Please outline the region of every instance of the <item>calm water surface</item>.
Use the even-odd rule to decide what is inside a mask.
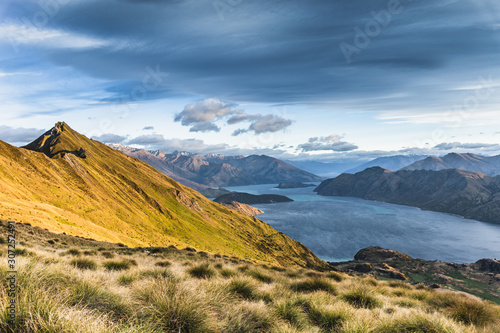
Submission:
[[[308,247],[323,260],[332,261],[352,260],[356,251],[369,246],[379,246],[400,251],[413,257],[429,260],[437,259],[459,263],[474,262],[482,258],[500,258],[500,224],[495,224],[466,219],[448,214],[424,211],[417,208],[346,197],[330,197],[320,196],[313,192],[314,187],[295,189],[276,189],[277,184],[229,187],[228,190],[259,194],[279,194],[289,196],[295,202],[260,205],[254,205],[265,212],[257,217],[292,238],[298,240]]]

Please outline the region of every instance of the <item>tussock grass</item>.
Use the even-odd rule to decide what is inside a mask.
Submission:
[[[75,248],[72,248],[67,251],[67,254],[75,256],[79,256],[81,255],[81,251],[80,250]]]
[[[274,279],[272,277],[257,270],[250,270],[252,271],[248,271],[247,274],[248,275],[252,277],[261,282],[268,283],[268,284],[273,282]]]
[[[307,311],[309,318],[313,324],[321,328],[322,331],[327,332],[335,332],[339,330],[347,319],[350,317],[350,312],[348,308],[344,306],[320,306],[313,304]]]
[[[120,275],[118,279],[118,283],[121,285],[129,285],[133,283],[133,282],[137,280],[137,275],[135,274],[129,274],[125,273],[125,274]]]
[[[160,261],[155,263],[156,266],[163,267],[167,267],[172,265],[173,264],[169,261],[163,260],[165,261]]]
[[[124,260],[122,261],[107,261],[103,263],[103,266],[108,270],[120,271],[121,270],[129,270],[131,265],[130,262]]]
[[[308,293],[318,291],[324,291],[331,294],[335,295],[337,292],[335,288],[331,283],[331,282],[325,279],[319,278],[314,278],[294,283],[290,286],[292,290],[299,292]]]
[[[229,284],[229,291],[245,299],[249,300],[254,298],[256,294],[257,289],[253,283],[247,279],[233,279]]]
[[[216,273],[209,265],[209,264],[204,263],[204,264],[197,265],[191,268],[187,271],[191,277],[197,278],[200,279],[208,279],[213,277],[217,274]]]
[[[95,270],[97,267],[97,265],[95,261],[90,259],[84,258],[74,259],[69,263],[79,269],[83,269],[82,270],[86,269],[91,270]]]
[[[111,259],[115,257],[115,256],[112,252],[108,251],[103,251],[102,250],[101,255],[104,257],[108,259]]]
[[[232,277],[238,274],[233,270],[226,268],[222,268],[224,269],[221,269],[219,273],[220,273],[221,276],[227,278]]]
[[[275,333],[282,332],[317,333],[328,332],[359,333],[406,332],[487,333],[499,331],[500,306],[450,292],[444,293],[395,281],[378,281],[372,278],[351,277],[344,273],[334,272],[321,273],[305,269],[276,269],[234,259],[236,263],[209,255],[190,257],[190,265],[185,266],[186,254],[183,250],[159,251],[155,258],[141,250],[112,248],[108,247],[104,251],[109,251],[119,258],[126,251],[132,253],[125,259],[110,260],[102,256],[61,258],[59,254],[69,254],[67,249],[46,250],[39,248],[27,248],[33,255],[19,257],[17,310],[18,320],[13,327],[8,328],[6,310],[9,300],[5,283],[0,284],[0,332],[54,333],[59,332],[77,333],[84,332],[98,333],[221,332],[244,332]],[[0,279],[5,282],[8,275],[6,265],[0,265]],[[78,251],[96,251],[92,248]],[[6,253],[0,259],[6,260]]]
[[[325,275],[328,278],[334,280],[334,281],[339,282],[343,281],[345,278],[344,274],[343,274],[336,272],[329,272],[329,273]]]
[[[237,307],[228,312],[225,319],[225,327],[223,330],[224,333],[235,333],[268,332],[274,323],[275,318],[264,303],[259,303],[243,302]]]
[[[169,332],[183,332],[204,333],[213,331],[209,321],[209,309],[205,303],[193,294],[180,287],[172,280],[166,279],[158,283],[151,285],[146,288],[140,290],[136,290],[137,296],[143,306],[143,315],[149,320],[157,324],[162,331]]]
[[[373,309],[382,305],[381,301],[375,296],[373,292],[365,287],[357,287],[345,293],[341,297],[342,299],[353,306],[359,308]]]

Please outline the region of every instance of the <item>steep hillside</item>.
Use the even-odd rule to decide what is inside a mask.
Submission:
[[[408,165],[402,169],[415,170],[432,170],[436,171],[446,169],[461,169],[483,173],[490,176],[500,175],[500,155],[491,157],[478,155],[470,153],[461,154],[457,153],[451,153],[441,157],[432,156]]]
[[[139,159],[149,164],[161,172],[188,186],[198,190],[202,190],[207,187],[234,186],[274,183],[293,181],[321,181],[322,178],[297,168],[282,161],[265,155],[260,156],[254,155],[246,157],[240,156],[228,156],[211,154],[206,156],[177,153],[170,154],[162,151],[147,151],[140,149],[136,149],[120,145],[109,145],[123,152],[128,155]]]
[[[457,214],[469,218],[484,221],[500,223],[500,176],[492,177],[479,173],[455,169],[450,169],[438,171],[418,170],[404,170],[393,172],[378,167],[374,167],[355,174],[343,174],[335,178],[322,182],[315,190],[320,195],[357,197],[370,200],[374,200],[419,207],[427,210]]]
[[[377,166],[388,170],[395,171],[407,166],[407,165],[425,158],[425,156],[419,155],[398,155],[392,156],[380,157],[368,162],[345,171],[347,173],[351,173],[353,174],[364,170],[368,168]]]
[[[0,218],[27,222],[53,231],[134,246],[188,246],[205,251],[288,265],[320,266],[325,264],[301,244],[276,231],[264,222],[228,209],[207,199],[192,189],[182,186],[145,163],[83,136],[74,131],[64,123],[58,123],[54,128],[24,148],[18,148],[0,141]]]

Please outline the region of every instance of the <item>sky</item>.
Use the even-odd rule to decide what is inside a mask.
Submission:
[[[31,141],[59,121],[64,121],[83,134],[106,143],[120,143],[140,148],[226,154],[265,154],[284,159],[334,161],[348,159],[365,159],[398,154],[426,154],[443,155],[450,152],[470,152],[487,155],[500,154],[500,3],[496,0],[349,0],[271,1],[251,0],[2,0],[0,8],[0,140],[19,146]]]

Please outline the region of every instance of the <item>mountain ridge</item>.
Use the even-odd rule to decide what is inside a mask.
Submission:
[[[177,180],[187,186],[192,186],[196,188],[230,186],[239,186],[261,184],[270,184],[288,181],[320,181],[324,179],[295,167],[285,162],[265,155],[235,156],[226,156],[218,154],[209,154],[205,156],[197,154],[170,154],[159,150],[151,151],[133,148],[121,145],[109,145],[131,156],[143,160],[162,172]]]
[[[481,173],[457,169],[447,169],[438,171],[422,170],[402,170],[394,172],[378,167],[373,167],[355,174],[343,174],[335,178],[323,182],[314,190],[320,195],[359,197],[365,199],[418,207],[427,210],[456,214],[464,217],[482,221],[500,223],[500,176],[491,177]]]
[[[66,124],[61,122],[25,148],[17,148],[0,140],[0,218],[26,222],[56,232],[135,246],[169,246],[191,247],[209,252],[230,255],[260,261],[302,266],[319,266],[326,265],[301,244],[276,231],[266,223],[231,210],[209,200],[197,192],[176,182],[142,161],[135,159],[94,140],[89,139],[74,131]],[[72,153],[84,151],[84,155]]]
[[[490,176],[500,175],[500,155],[494,156],[483,156],[471,153],[450,153],[442,157],[431,156],[403,167],[402,169],[415,170],[419,169],[436,171],[446,169],[460,169],[483,173]]]

